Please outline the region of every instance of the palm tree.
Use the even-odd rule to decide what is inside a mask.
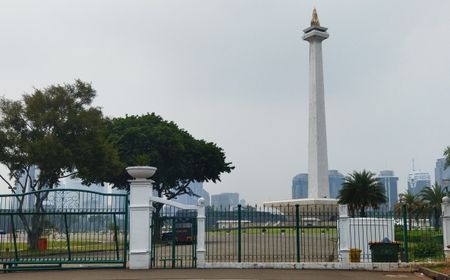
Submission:
[[[348,206],[352,216],[354,216],[356,210],[359,210],[361,218],[366,216],[365,209],[371,207],[377,209],[379,205],[387,202],[387,199],[383,185],[379,182],[375,176],[375,174],[369,171],[363,170],[362,172],[352,171],[354,172],[346,176],[342,187],[337,198],[341,204],[348,204]]]
[[[423,206],[424,204],[420,196],[413,193],[409,191],[405,193],[399,195],[403,196],[407,211],[408,219],[408,227],[410,231],[412,228],[412,220],[413,218],[417,220],[421,214],[423,214],[424,211]],[[401,215],[401,203],[397,203],[395,206],[396,213]]]
[[[420,193],[422,200],[432,212],[433,214],[434,222],[434,226],[436,230],[439,229],[439,220],[441,212],[441,207],[442,199],[446,194],[445,190],[438,184],[436,183],[430,187],[425,187]]]

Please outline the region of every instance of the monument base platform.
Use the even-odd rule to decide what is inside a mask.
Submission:
[[[279,209],[286,208],[291,208],[291,207],[295,208],[296,205],[299,205],[300,211],[323,211],[338,212],[338,199],[322,198],[305,198],[303,199],[295,199],[275,201],[264,202],[263,205],[267,207]]]

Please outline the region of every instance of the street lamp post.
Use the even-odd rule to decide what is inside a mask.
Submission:
[[[409,261],[408,244],[408,233],[407,228],[408,230],[407,221],[407,209],[406,198],[404,194],[400,194],[399,196],[401,205],[403,221],[403,247],[404,257],[403,261],[407,262]]]

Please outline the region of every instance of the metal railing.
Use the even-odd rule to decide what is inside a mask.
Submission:
[[[329,262],[338,261],[337,234],[337,207],[315,206],[309,207],[301,206],[257,207],[243,207],[239,205],[235,208],[224,207],[223,208],[206,208],[206,262]]]
[[[81,190],[55,189],[14,195],[0,195],[0,263],[4,265],[4,269],[24,269],[25,264],[34,268],[44,268],[51,265],[94,264],[126,266],[128,250],[128,194],[106,194]],[[261,207],[241,206],[236,207],[206,208],[206,262],[331,262],[344,261],[339,250],[339,239],[343,236],[339,229],[340,223],[337,205],[300,205]],[[363,217],[353,216],[347,218],[350,254],[360,252],[351,260],[359,262],[397,261],[408,262],[439,261],[444,260],[442,222],[434,210],[413,211],[404,206],[396,211],[368,210]],[[152,219],[152,267],[196,267],[197,212],[193,206],[183,210],[174,203],[168,203]],[[385,244],[389,244],[392,258],[381,257],[373,250],[387,250]]]
[[[122,267],[126,266],[127,254],[128,219],[128,196],[124,194],[106,194],[82,190],[66,189],[52,189],[20,194],[0,195],[0,263],[7,269],[48,268],[52,265],[62,266],[64,264],[118,264]]]
[[[395,212],[382,209],[368,210],[362,218],[356,214],[349,219],[349,242],[351,254],[358,253],[350,260],[343,260],[339,252],[339,236],[340,232],[337,206],[307,206],[297,205],[274,207],[245,207],[239,206],[232,208],[228,207],[216,208],[210,207],[206,209],[206,262],[332,262],[343,261],[366,262],[411,262],[440,261],[444,260],[442,222],[434,218],[431,211],[411,214],[400,211]]]

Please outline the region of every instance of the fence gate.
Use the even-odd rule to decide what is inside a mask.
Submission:
[[[184,210],[167,205],[160,210],[160,215],[154,212],[151,225],[152,239],[152,257],[151,266],[154,268],[196,268],[196,245],[197,227],[196,210]]]
[[[0,195],[0,262],[3,266],[3,270],[48,269],[56,269],[66,265],[71,268],[83,267],[83,264],[91,266],[112,266],[125,267],[127,258],[128,214],[128,194],[106,194],[82,190],[64,189],[52,189],[20,194]]]

